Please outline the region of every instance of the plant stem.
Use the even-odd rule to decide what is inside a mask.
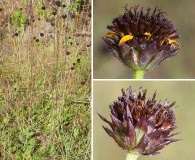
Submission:
[[[137,160],[140,155],[132,152],[128,153],[127,154],[126,160]]]
[[[143,79],[144,77],[144,71],[142,70],[134,70],[133,73],[133,79]]]

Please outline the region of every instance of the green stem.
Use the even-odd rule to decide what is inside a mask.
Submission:
[[[137,160],[140,155],[132,152],[128,153],[127,154],[126,160]]]
[[[134,70],[133,73],[133,79],[143,79],[144,77],[144,71],[142,70]]]

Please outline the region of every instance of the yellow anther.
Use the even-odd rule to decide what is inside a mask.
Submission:
[[[127,35],[123,36],[120,40],[119,45],[120,45],[125,42],[134,38],[133,37],[132,35]]]
[[[146,32],[143,34],[147,36],[147,40],[149,40],[150,39],[152,35],[150,33]]]
[[[165,110],[164,110],[162,114],[163,115],[167,113],[169,111]]]
[[[164,42],[168,42],[168,44],[171,44],[178,47],[179,46],[180,46],[178,42],[175,40],[173,40],[166,38],[162,40],[161,45],[165,44],[164,43]]]
[[[167,40],[165,39],[167,38],[163,39],[160,45],[160,46],[164,45],[162,44]]]
[[[179,46],[180,46],[178,42],[176,40],[172,40],[168,39],[168,43],[170,44],[174,44],[173,45],[178,47]]]
[[[110,31],[106,34],[106,37],[110,37],[118,35],[116,32]]]

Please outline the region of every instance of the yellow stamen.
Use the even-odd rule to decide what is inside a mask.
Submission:
[[[147,36],[147,40],[149,40],[151,37],[152,36],[151,33],[146,32],[143,34]]]
[[[179,46],[180,46],[178,42],[175,40],[173,40],[166,38],[162,40],[161,45],[161,47],[164,43],[165,42],[167,41],[169,45],[170,44],[171,44],[178,47]]]
[[[167,110],[164,110],[162,114],[163,115],[167,113]]]
[[[118,35],[116,32],[110,31],[106,34],[106,37],[110,37]]]
[[[120,40],[119,45],[120,45],[125,42],[129,40],[133,39],[133,36],[129,35],[127,35],[123,36]]]
[[[162,44],[167,40],[165,39],[167,38],[163,39],[160,45],[160,46],[164,45]]]
[[[176,40],[172,40],[168,39],[168,43],[171,44],[172,44],[178,47],[179,46],[180,46],[178,42]]]

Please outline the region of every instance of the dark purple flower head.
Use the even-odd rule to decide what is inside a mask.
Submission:
[[[147,71],[152,69],[159,65],[162,61],[176,55],[177,51],[181,48],[179,43],[175,40],[181,36],[177,34],[177,30],[174,27],[171,21],[170,21],[164,17],[164,14],[157,6],[152,13],[150,8],[147,9],[146,13],[143,12],[143,6],[139,12],[138,10],[138,6],[130,7],[129,11],[125,6],[125,13],[118,17],[113,19],[112,25],[108,25],[107,27],[110,31],[106,34],[106,38],[103,38],[105,42],[106,42],[110,49],[112,54],[126,66],[135,70],[140,70]]]
[[[141,87],[139,93],[136,97],[136,92],[132,93],[131,87],[129,87],[126,92],[122,88],[122,96],[116,101],[112,104],[110,106],[111,113],[110,114],[112,122],[109,121],[99,114],[100,118],[104,121],[110,125],[111,129],[107,128],[108,127],[103,127],[109,136],[110,136],[116,141],[119,146],[128,152],[132,152],[139,155],[154,155],[159,153],[158,151],[160,150],[170,143],[180,140],[181,139],[176,139],[172,138],[176,133],[170,134],[173,130],[177,128],[174,114],[174,110],[171,110],[171,107],[175,105],[175,102],[169,105],[168,100],[165,100],[165,104],[164,102],[163,106],[159,100],[158,104],[155,99],[156,95],[156,92],[154,92],[153,98],[146,101],[146,94],[147,90],[142,91]]]

